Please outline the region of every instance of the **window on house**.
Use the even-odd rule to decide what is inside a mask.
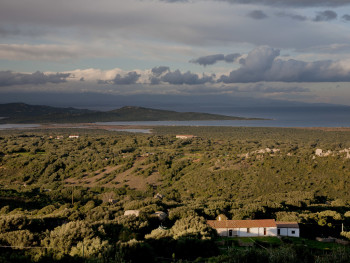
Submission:
[[[250,228],[247,228],[247,233],[250,233]]]
[[[279,228],[277,231],[278,236],[279,234],[280,236],[280,232],[281,232]]]
[[[264,235],[268,234],[267,233],[266,228],[264,228]]]
[[[293,230],[292,229],[291,234],[295,234],[295,230]]]
[[[233,232],[234,231],[230,230],[229,231],[228,235],[231,237]]]

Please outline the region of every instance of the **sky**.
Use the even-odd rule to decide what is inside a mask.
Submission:
[[[215,97],[220,105],[220,98],[245,101],[249,98],[253,101],[290,101],[350,105],[350,0],[112,0],[59,0],[2,0],[0,4],[0,103],[20,101],[35,97],[35,104],[45,104],[63,95],[72,95],[69,106],[79,105],[79,99],[85,96],[111,98],[127,98],[137,97],[139,102],[148,98],[174,98],[173,104],[177,100]]]

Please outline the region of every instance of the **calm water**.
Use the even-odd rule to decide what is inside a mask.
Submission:
[[[240,126],[253,127],[350,127],[350,107],[343,107],[315,106],[313,107],[275,107],[253,108],[221,107],[215,107],[207,108],[203,107],[198,110],[199,111],[234,116],[249,117],[266,118],[272,120],[262,120],[240,121],[231,120],[217,121],[145,121],[123,122],[109,122],[97,123],[103,125],[109,124],[118,125],[151,125],[155,126],[159,125],[182,126],[232,126],[236,127]]]
[[[314,106],[310,107],[258,107],[254,108],[250,107],[245,108],[241,107],[204,107],[191,109],[191,111],[212,113],[233,116],[264,118],[272,120],[257,120],[243,121],[235,120],[213,121],[144,121],[122,122],[101,122],[95,123],[101,125],[136,125],[155,126],[159,125],[176,126],[231,126],[236,127],[240,126],[253,127],[350,127],[350,107],[334,106]],[[0,130],[11,129],[22,129],[39,127],[41,125],[35,124],[0,124]],[[122,131],[137,132],[148,132],[150,130],[131,129]]]
[[[0,130],[13,129],[23,129],[39,127],[41,125],[37,124],[0,124]]]
[[[145,133],[147,134],[152,133],[151,130],[152,129],[108,129],[111,131],[129,132],[134,133]]]

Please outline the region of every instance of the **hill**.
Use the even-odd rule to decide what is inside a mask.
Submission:
[[[128,106],[109,111],[96,111],[84,109],[66,108],[60,108],[47,106],[31,105],[20,103],[11,103],[9,104],[0,104],[0,116],[4,118],[0,120],[0,123],[73,123],[99,122],[122,121],[165,121],[204,120],[250,120],[255,118],[246,118],[205,113],[187,112],[178,112],[165,110],[153,109],[141,107]]]
[[[0,131],[0,241],[1,247],[0,262],[89,262],[101,255],[112,262],[159,262],[174,258],[188,262],[257,262],[250,259],[263,258],[260,262],[272,262],[266,258],[278,258],[277,262],[308,262],[312,263],[329,262],[349,262],[350,251],[341,244],[316,242],[314,237],[329,236],[339,238],[350,237],[350,209],[350,135],[349,130],[341,129],[252,128],[246,127],[174,127],[157,126],[152,129],[153,134],[134,134],[111,131],[83,129],[62,129],[15,131]],[[298,222],[302,238],[260,238],[248,239],[253,247],[237,247],[249,243],[237,238],[217,239],[215,233],[205,222],[223,214],[230,219],[273,219],[277,221]],[[175,138],[179,134],[191,134],[197,136],[190,139]],[[124,216],[127,210],[138,211],[138,216]],[[157,215],[161,212],[167,213],[167,218],[161,220]],[[78,134],[79,138],[69,138],[70,134]]]

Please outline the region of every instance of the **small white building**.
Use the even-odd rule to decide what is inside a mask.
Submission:
[[[155,195],[154,194],[154,198],[160,200],[162,200],[164,197],[162,194],[158,193]]]
[[[79,135],[69,135],[69,138],[75,138],[75,139],[79,138]]]
[[[274,219],[262,219],[260,220],[208,220],[207,222],[210,226],[216,230],[219,236],[230,237],[244,237],[267,236],[277,236],[277,228],[276,223]]]
[[[124,212],[124,216],[134,216],[138,217],[140,213],[140,211],[138,210],[127,210]]]
[[[191,139],[197,137],[193,135],[176,135],[176,138],[181,139]]]
[[[284,222],[278,221],[276,222],[277,228],[277,232],[279,236],[300,237],[300,231],[299,226],[297,222]]]

